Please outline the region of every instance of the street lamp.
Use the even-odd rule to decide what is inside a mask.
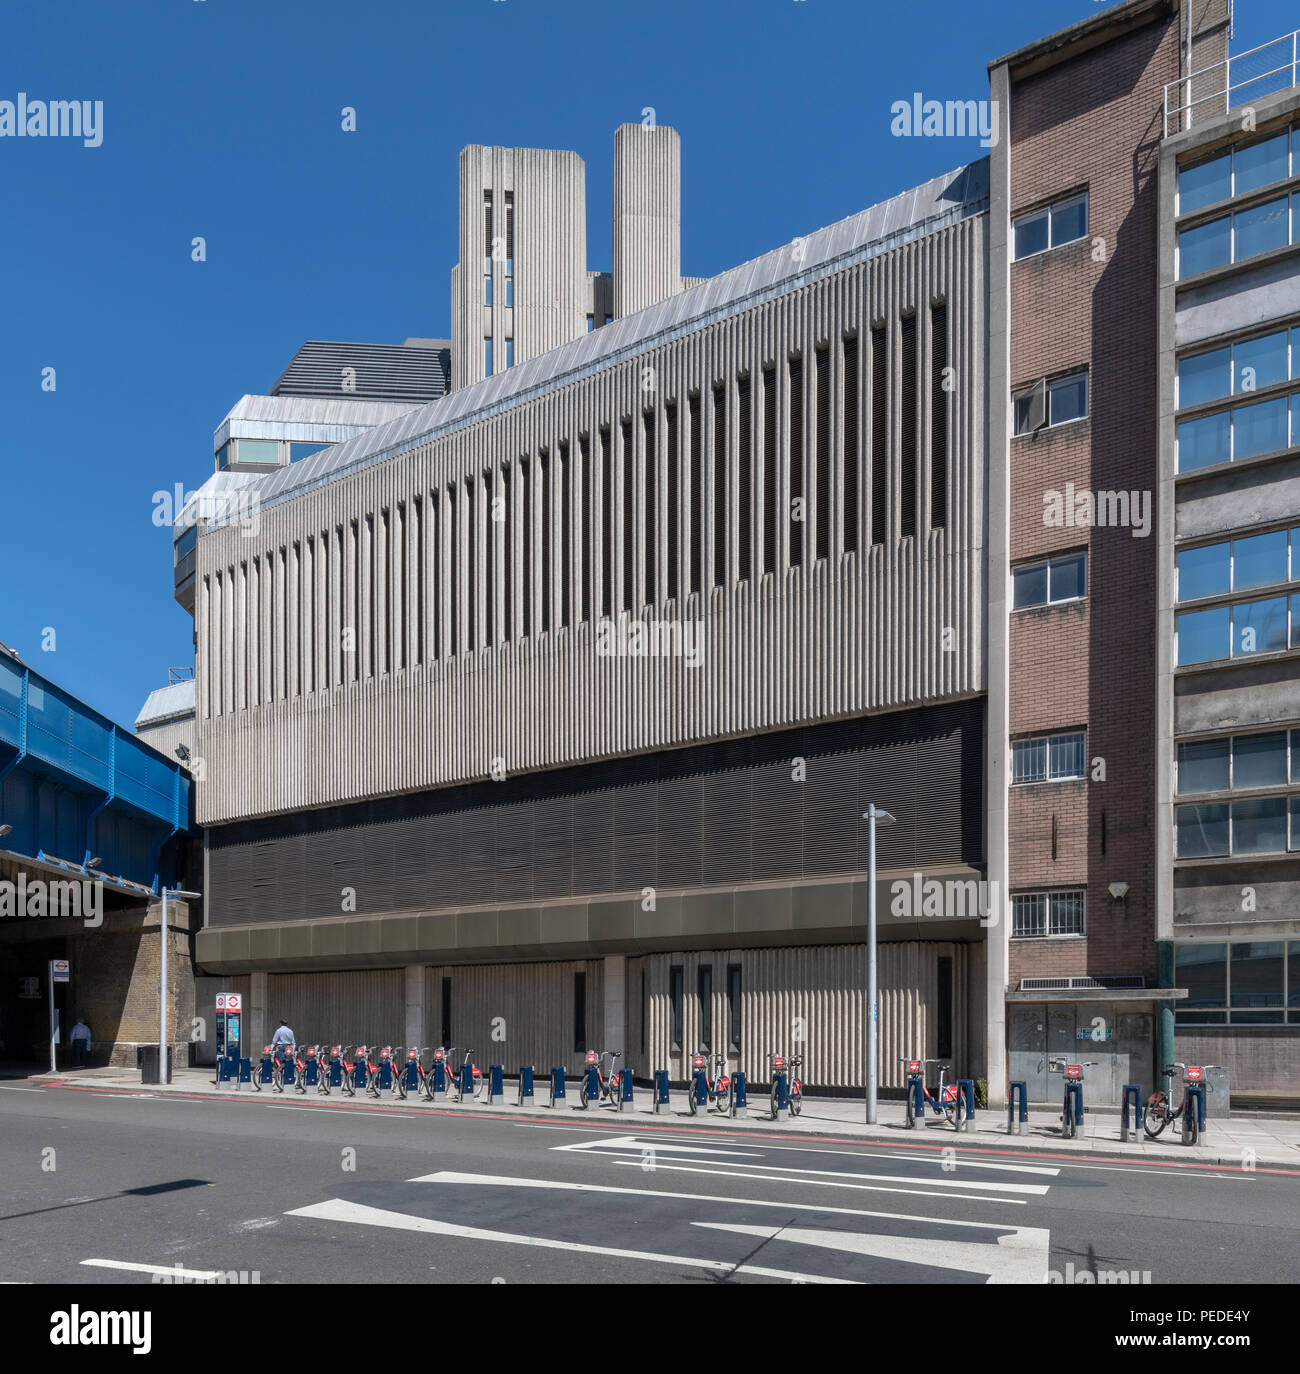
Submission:
[[[167,905],[169,896],[189,900],[198,899],[202,894],[177,888],[170,889],[163,885],[161,889],[161,933],[159,1028],[159,1084],[170,1083],[170,1077],[167,1050],[167,944],[168,926]]]
[[[867,1016],[865,1069],[866,1125],[875,1125],[877,1117],[877,1013],[876,886],[877,876],[876,827],[894,824],[896,819],[892,814],[871,803],[862,817],[868,821],[869,831],[867,954]]]

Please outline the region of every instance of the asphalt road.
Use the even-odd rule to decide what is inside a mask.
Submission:
[[[259,1283],[758,1283],[769,1282],[1042,1283],[1047,1275],[1114,1274],[1157,1285],[1295,1282],[1300,1252],[1300,1175],[991,1150],[930,1141],[891,1144],[801,1135],[795,1127],[756,1134],[679,1120],[633,1125],[609,1111],[560,1110],[553,1121],[511,1119],[509,1110],[315,1106],[312,1101],[160,1096],[10,1082],[0,1087],[0,1280],[62,1284],[155,1283],[157,1274],[242,1276]]]

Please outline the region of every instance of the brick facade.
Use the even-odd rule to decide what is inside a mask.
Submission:
[[[1011,388],[1084,366],[1089,370],[1089,419],[1010,441],[1011,563],[1083,549],[1089,552],[1086,601],[1011,614],[1011,737],[1085,727],[1088,761],[1104,760],[1105,780],[1016,786],[1009,801],[1009,870],[1011,892],[1075,885],[1087,889],[1085,937],[1011,941],[1008,983],[1014,988],[1022,977],[1143,973],[1155,982],[1154,836],[1155,628],[1157,429],[1156,314],[1157,186],[1155,177],[1163,84],[1178,76],[1178,22],[1166,17],[1012,84],[1010,120],[1012,216],[1086,189],[1090,197],[1088,238],[1011,264]],[[1145,538],[1128,529],[1048,525],[1044,517],[1044,492],[1064,492],[1071,481],[1078,490],[1143,492],[1152,524]],[[1115,880],[1129,883],[1127,898],[1115,903],[1106,890]]]

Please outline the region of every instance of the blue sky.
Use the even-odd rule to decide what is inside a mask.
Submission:
[[[576,149],[587,162],[589,266],[609,267],[612,131],[650,107],[683,135],[683,271],[708,276],[982,154],[975,140],[892,139],[889,105],[917,90],[942,100],[986,95],[986,61],[1097,11],[1091,0],[976,0],[938,7],[867,0],[228,0],[6,0],[0,15],[0,99],[103,100],[103,143],[0,137],[0,501],[4,576],[0,636],[50,679],[127,725],[170,665],[192,665],[191,620],[170,596],[170,532],[152,524],[154,491],[198,484],[212,471],[211,431],[241,394],[267,391],[304,338],[388,341],[449,334],[449,272],[455,261],[457,155],[467,142]],[[1294,28],[1295,11],[1280,0],[1237,0],[1237,51]],[[357,109],[357,132],[340,131],[342,107]],[[206,238],[207,262],[191,262],[191,239]],[[41,390],[45,367],[55,367],[55,391]],[[53,653],[41,649],[46,626],[55,630]]]

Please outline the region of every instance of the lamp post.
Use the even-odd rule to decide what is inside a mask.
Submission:
[[[866,1125],[875,1125],[877,1121],[877,989],[876,912],[877,862],[876,851],[876,826],[894,824],[896,817],[872,803],[862,817],[868,821],[869,833],[867,949],[867,1011],[865,1065]]]
[[[177,888],[171,889],[161,886],[161,930],[159,1028],[159,1084],[170,1083],[170,1077],[167,1050],[167,975],[168,961],[167,954],[168,922],[167,905],[169,896],[190,900],[198,899],[202,894]]]

